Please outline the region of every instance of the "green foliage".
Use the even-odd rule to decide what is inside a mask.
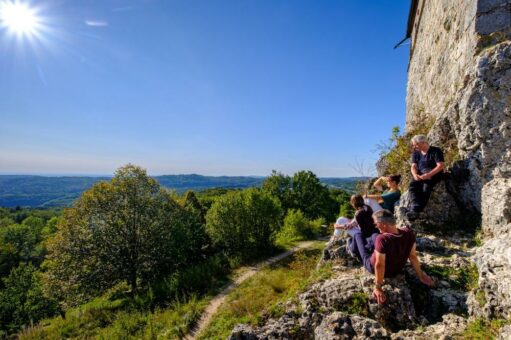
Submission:
[[[301,210],[307,218],[314,219],[321,217],[330,220],[334,218],[338,208],[338,204],[334,198],[330,196],[329,190],[322,184],[315,174],[310,171],[301,171],[296,173],[291,177],[282,174],[275,171],[263,182],[261,189],[279,200],[284,211],[291,209]]]
[[[180,338],[190,330],[197,321],[210,299],[207,294],[213,294],[227,283],[227,273],[229,269],[226,258],[219,255],[206,258],[204,262],[193,265],[155,283],[146,291],[133,296],[127,291],[128,285],[124,282],[117,285],[108,291],[102,296],[82,305],[67,310],[65,320],[59,317],[41,322],[39,325],[22,332],[20,339],[44,339],[71,338],[75,337],[86,338],[152,339],[156,338],[173,339]]]
[[[0,229],[0,277],[6,275],[21,262],[37,262],[42,253],[42,250],[38,243],[39,239],[39,234],[37,230],[33,230],[30,226],[23,224],[13,224]]]
[[[292,188],[294,203],[294,208],[301,210],[309,219],[315,219],[319,217],[323,217],[330,220],[336,217],[332,215],[332,206],[336,206],[335,201],[333,201],[329,194],[328,189],[322,185],[316,175],[310,171],[301,171],[294,174],[292,180]]]
[[[68,311],[65,319],[60,318],[44,321],[37,326],[28,328],[19,335],[20,339],[46,339],[79,338],[87,339],[91,338],[104,339],[173,339],[182,338],[193,326],[198,320],[209,299],[198,299],[192,295],[186,302],[176,301],[164,309],[157,309],[153,312],[145,310],[128,310],[124,308],[125,301],[121,299],[110,300],[105,297],[96,299],[86,304]]]
[[[499,333],[500,328],[509,323],[508,321],[501,319],[485,320],[487,319],[478,318],[468,324],[465,330],[461,336],[463,339],[478,340],[487,340],[496,339]]]
[[[65,210],[59,223],[57,234],[48,241],[49,254],[44,264],[46,290],[68,306],[81,302],[90,297],[101,293],[122,281],[127,281],[134,293],[140,282],[144,286],[177,271],[201,257],[202,245],[195,236],[204,228],[198,217],[179,205],[166,190],[162,189],[155,180],[147,176],[146,171],[131,164],[117,170],[115,177],[109,182],[98,183],[82,195],[72,208]]]
[[[56,301],[48,298],[43,294],[42,289],[36,268],[31,264],[26,264],[22,263],[18,267],[13,269],[8,277],[4,278],[3,281],[5,288],[0,291],[0,334],[7,334],[15,332],[23,326],[32,324],[43,318],[54,315],[58,309]]]
[[[282,211],[279,202],[268,194],[258,189],[247,189],[239,192],[231,192],[221,197],[215,202],[206,215],[207,230],[215,246],[221,248],[227,255],[237,257],[244,261],[266,254],[271,251],[274,239],[279,227]]]
[[[204,261],[188,267],[158,281],[151,286],[151,307],[155,305],[165,305],[168,301],[172,301],[177,296],[187,296],[197,294],[205,294],[210,290],[223,285],[228,281],[227,276],[230,271],[229,263],[227,258],[220,254],[216,254],[205,259]]]
[[[475,297],[480,307],[484,307],[487,301],[485,292],[483,291],[485,290],[477,289],[475,293]]]
[[[368,300],[369,300],[367,296],[364,292],[359,292],[352,295],[344,309],[348,314],[354,314],[362,316],[368,316],[369,314]]]
[[[386,174],[400,174],[403,176],[400,184],[403,188],[407,187],[410,181],[411,177],[410,171],[411,147],[410,139],[415,135],[422,134],[426,136],[434,122],[432,119],[424,119],[421,124],[418,125],[413,129],[404,134],[400,134],[400,130],[399,127],[393,127],[390,139],[386,145],[380,145],[380,156],[384,157],[387,163]]]
[[[468,291],[477,288],[478,282],[478,272],[476,264],[471,264],[471,265],[457,269],[452,267],[432,265],[426,268],[427,273],[432,275],[448,281],[452,288]]]
[[[284,220],[284,224],[282,228],[279,232],[277,236],[277,244],[286,244],[290,242],[303,240],[306,239],[311,239],[317,236],[320,232],[321,226],[325,221],[321,218],[311,221],[305,217],[303,213],[299,210],[290,209],[288,212]]]

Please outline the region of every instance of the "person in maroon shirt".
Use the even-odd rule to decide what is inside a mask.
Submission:
[[[420,263],[416,254],[415,235],[409,228],[397,228],[394,216],[389,210],[381,210],[373,214],[374,223],[380,232],[375,238],[375,251],[371,254],[366,251],[361,251],[364,267],[371,273],[375,274],[375,286],[373,293],[378,303],[383,304],[386,298],[382,288],[385,277],[391,277],[396,275],[401,272],[409,259],[420,281],[426,285],[433,286],[434,282],[430,277],[421,270]]]
[[[382,210],[373,214],[374,221],[381,234],[375,239],[375,250],[371,258],[371,264],[373,265],[375,276],[375,287],[373,293],[378,303],[383,304],[386,299],[385,295],[381,288],[385,277],[392,277],[402,271],[408,259],[412,265],[420,281],[427,286],[433,286],[434,282],[428,275],[422,272],[416,252],[415,235],[409,228],[397,228],[394,216],[389,210]]]

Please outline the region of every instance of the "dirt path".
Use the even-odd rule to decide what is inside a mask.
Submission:
[[[239,276],[228,286],[224,290],[214,297],[206,308],[197,324],[188,335],[183,338],[189,340],[194,339],[204,330],[211,320],[211,319],[225,299],[227,294],[246,280],[258,272],[262,267],[272,264],[281,260],[299,250],[309,248],[315,241],[307,241],[299,244],[288,251],[285,252],[270,258],[253,266],[249,267]]]

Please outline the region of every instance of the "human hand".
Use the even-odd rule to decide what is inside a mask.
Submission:
[[[424,174],[419,177],[423,180],[427,180],[431,178],[433,176],[429,173],[425,174]]]
[[[348,224],[347,224],[344,226],[345,230],[348,230],[353,228],[354,226],[350,223]]]
[[[423,273],[420,278],[419,278],[422,283],[430,287],[433,287],[435,283],[434,284],[434,280],[431,277],[424,273]]]
[[[380,304],[380,305],[385,303],[386,299],[386,297],[382,289],[381,288],[377,288],[375,287],[373,291],[373,295],[376,299],[377,303]]]

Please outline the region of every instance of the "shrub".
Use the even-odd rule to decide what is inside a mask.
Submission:
[[[278,231],[282,212],[279,201],[261,190],[252,188],[237,192],[231,192],[219,198],[212,206],[206,216],[207,230],[215,246],[219,247],[229,256],[237,257],[244,261],[269,253],[272,249],[273,242]]]
[[[43,294],[40,282],[36,268],[31,264],[22,263],[12,270],[9,276],[3,279],[5,287],[0,293],[0,334],[2,330],[8,333],[14,332],[23,326],[32,324],[43,318],[54,315],[58,310],[58,306],[55,300],[50,299]]]
[[[304,214],[299,210],[290,209],[288,212],[284,220],[284,225],[278,235],[278,239],[285,239],[290,241],[294,241],[313,238],[317,231],[314,230],[314,226],[312,222],[304,216]]]

